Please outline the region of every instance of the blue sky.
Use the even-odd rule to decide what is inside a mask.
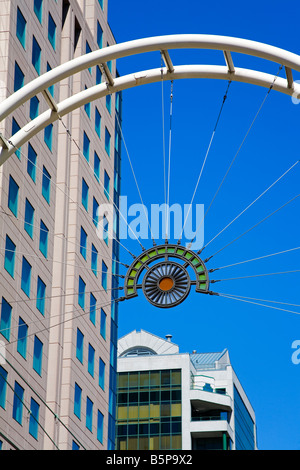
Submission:
[[[207,352],[228,349],[232,364],[256,412],[259,449],[300,449],[300,366],[292,362],[292,342],[300,339],[300,315],[215,296],[205,296],[191,291],[189,297],[178,307],[164,311],[150,305],[141,294],[135,299],[120,304],[119,337],[135,329],[144,329],[161,337],[170,333],[182,352]],[[184,2],[163,0],[150,2],[109,0],[109,22],[117,42],[159,35],[189,33],[229,35],[271,44],[300,54],[298,19],[300,11],[299,2],[289,2],[289,8],[282,8],[282,2],[254,1],[242,7],[239,1],[200,2],[195,0]],[[275,92],[271,92],[228,175],[205,220],[204,227],[205,242],[209,241],[246,207],[299,159],[299,141],[300,105],[293,104],[290,98]],[[193,193],[227,84],[222,81],[194,80],[176,81],[173,86],[173,102],[170,203],[189,204]],[[143,199],[149,209],[151,204],[164,202],[161,83],[126,91],[123,96],[123,134]],[[207,208],[266,94],[266,89],[244,84],[232,83],[194,202]],[[300,246],[299,227],[300,197],[211,259],[207,267],[215,268]],[[210,256],[299,193],[300,164],[296,166],[203,252],[203,257]],[[217,292],[283,302],[299,304],[299,290],[300,272],[219,282],[211,286]],[[212,274],[212,279],[224,279],[299,269],[300,249],[283,254],[221,270]],[[195,63],[223,63],[222,53],[199,51],[170,51],[174,64]],[[160,54],[155,53],[118,61],[118,69],[121,74],[160,66]],[[122,195],[128,196],[128,205],[141,202],[124,147],[122,157]],[[235,66],[250,67],[276,74],[279,66],[234,54]],[[168,139],[170,83],[164,84],[166,135]],[[137,255],[141,252],[139,244],[132,240],[123,240],[124,245]],[[127,252],[121,248],[121,261],[132,262]],[[147,249],[152,245],[150,240],[142,240]],[[289,310],[300,311],[300,307],[286,306]]]

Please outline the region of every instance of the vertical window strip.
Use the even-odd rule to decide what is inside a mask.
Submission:
[[[1,309],[0,326],[0,332],[4,338],[8,341],[10,341],[11,322],[12,316],[12,306],[8,303],[4,297],[2,297]]]
[[[21,283],[21,288],[28,298],[30,298],[31,280],[32,267],[25,257],[23,256],[22,266]]]
[[[17,9],[17,19],[16,34],[21,44],[24,49],[26,48],[26,28],[27,24],[26,20],[19,7]]]
[[[5,253],[4,266],[5,270],[9,273],[12,278],[14,278],[15,260],[15,256],[16,246],[7,234],[6,236]]]
[[[25,359],[26,359],[27,351],[27,342],[28,330],[28,326],[20,316],[19,318],[18,333],[17,346],[17,350],[20,355]]]

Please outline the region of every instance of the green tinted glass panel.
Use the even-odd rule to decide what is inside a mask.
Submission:
[[[130,275],[130,277],[135,277],[137,273],[135,270],[131,270]]]

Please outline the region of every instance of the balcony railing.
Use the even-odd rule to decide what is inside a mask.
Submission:
[[[226,412],[223,413],[219,416],[193,416],[191,417],[191,421],[228,421],[228,416]]]
[[[210,393],[214,393],[219,395],[223,395],[228,397],[231,398],[228,394],[225,388],[217,387],[216,387],[214,383],[215,379],[212,377],[207,376],[203,375],[191,375],[190,389],[193,390],[205,391]]]

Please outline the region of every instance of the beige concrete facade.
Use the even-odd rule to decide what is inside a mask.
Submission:
[[[93,197],[100,205],[108,202],[104,192],[104,171],[110,177],[110,197],[113,197],[114,162],[115,98],[112,95],[110,111],[104,99],[90,104],[89,114],[82,107],[53,125],[52,149],[46,145],[42,131],[29,142],[37,153],[35,182],[28,173],[28,144],[23,145],[19,154],[10,158],[0,169],[0,316],[4,298],[11,307],[11,320],[9,334],[0,334],[0,340],[5,342],[6,360],[2,367],[6,372],[4,402],[0,409],[0,441],[3,449],[17,448],[22,449],[71,449],[74,442],[85,449],[106,449],[108,445],[108,418],[109,396],[112,242],[99,239],[93,220]],[[43,0],[41,22],[34,10],[34,1],[0,0],[0,80],[1,100],[14,92],[16,61],[24,74],[25,84],[39,75],[32,64],[33,35],[41,48],[40,74],[85,53],[87,41],[92,51],[98,49],[97,34],[100,26],[103,32],[102,47],[114,44],[114,39],[107,22],[107,0]],[[54,100],[60,100],[96,84],[96,67],[69,78],[54,86]],[[5,268],[5,250],[7,234],[16,246],[14,274],[10,275]],[[11,175],[19,187],[17,217],[8,207],[9,180]],[[21,289],[22,263],[24,255],[31,266],[31,281],[29,298]],[[16,381],[24,390],[21,424],[13,416]],[[28,327],[26,358],[18,352],[19,317]],[[36,335],[43,345],[42,370],[40,374],[33,369],[34,341]],[[37,437],[29,434],[31,398],[39,404]],[[26,198],[34,208],[33,236],[28,235],[24,228]],[[45,310],[43,316],[36,306],[38,276],[46,286]],[[40,220],[48,227],[48,251],[46,259],[39,250]],[[49,204],[42,195],[43,166],[52,177]],[[23,46],[16,33],[18,8],[26,21],[25,38]],[[24,125],[30,111],[28,103],[15,112],[13,116],[20,126]],[[74,413],[74,396],[75,382],[82,390],[80,419]],[[48,38],[48,16],[50,12],[56,26],[55,49]],[[78,304],[79,275],[86,285],[84,310]],[[76,356],[78,328],[84,336],[82,363]],[[82,177],[88,185],[88,212],[82,206]],[[97,275],[91,270],[91,255],[92,243],[98,251]],[[90,320],[90,292],[97,299],[95,324]],[[87,234],[86,260],[80,252],[81,226]],[[105,381],[104,391],[99,385],[99,358],[105,363]],[[8,118],[1,125],[2,135],[9,137],[12,133],[12,119]],[[88,370],[88,354],[90,344],[95,352],[93,377]],[[106,337],[100,335],[100,319],[101,305],[106,315]],[[92,403],[91,430],[87,428],[86,415],[87,396]],[[94,151],[100,157],[100,183],[94,175]],[[89,138],[89,163],[83,155],[83,131]],[[102,287],[102,259],[108,268],[107,290]],[[95,112],[96,106],[101,116],[100,138],[95,129]],[[42,94],[39,94],[39,114],[47,109],[48,105]],[[99,412],[104,416],[102,439],[97,432]],[[105,148],[105,127],[110,132],[110,156]],[[112,75],[116,74],[115,63],[111,63]]]

